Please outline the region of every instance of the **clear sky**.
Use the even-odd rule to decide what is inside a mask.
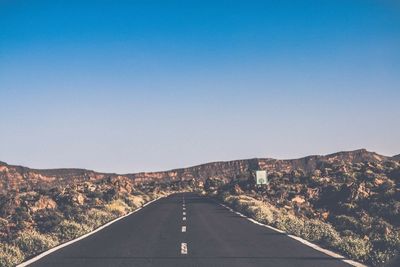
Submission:
[[[363,148],[387,155],[400,154],[400,1],[339,0],[291,1],[83,1],[40,1],[0,0],[0,161],[38,168],[77,167],[120,173],[168,169],[193,165],[212,161],[259,157],[291,158]]]

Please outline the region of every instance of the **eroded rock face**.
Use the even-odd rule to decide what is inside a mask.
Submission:
[[[284,173],[292,173],[291,179],[300,179],[306,175],[312,174],[317,181],[320,177],[329,183],[330,176],[326,174],[340,172],[347,173],[347,163],[355,164],[364,162],[368,162],[373,165],[366,167],[372,170],[379,168],[380,163],[390,159],[390,158],[362,149],[348,152],[341,152],[324,156],[311,156],[295,160],[257,159],[239,160],[223,162],[214,162],[187,168],[173,170],[160,172],[151,172],[121,175],[114,174],[100,173],[89,170],[79,169],[67,169],[37,170],[24,167],[8,165],[0,161],[0,193],[15,190],[19,191],[23,189],[28,190],[35,188],[50,188],[56,186],[64,186],[86,181],[95,181],[105,179],[116,179],[120,181],[116,185],[120,191],[129,190],[123,183],[129,180],[137,184],[153,181],[160,182],[167,182],[196,179],[203,182],[209,178],[215,178],[224,179],[228,181],[238,179],[248,179],[252,171],[257,169],[266,170],[270,173],[274,173],[278,176]]]
[[[19,166],[7,165],[6,163],[0,162],[0,193],[5,193],[9,191],[27,191],[40,188],[46,189],[59,186],[63,186],[85,181],[94,181],[103,179],[107,177],[113,177],[118,175],[112,174],[98,173],[90,170],[72,169],[37,170]]]

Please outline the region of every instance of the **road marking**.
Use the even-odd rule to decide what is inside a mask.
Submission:
[[[183,217],[183,220],[186,221],[186,217]]]
[[[182,226],[182,232],[186,232],[186,226]]]
[[[181,254],[187,254],[187,243],[181,243]]]
[[[183,206],[183,210],[186,210],[185,206],[184,208]]]
[[[183,215],[186,215],[186,212],[183,212]]]
[[[224,207],[230,211],[256,224],[273,230],[286,235],[289,237],[298,241],[305,245],[306,245],[316,250],[326,254],[332,257],[347,263],[353,266],[358,267],[367,267],[367,266],[361,263],[348,259],[347,259],[341,255],[326,249],[322,248],[317,245],[303,239],[299,237],[291,235],[283,231],[271,226],[264,224],[261,223],[251,218],[246,216],[241,213],[236,211],[229,207],[221,203],[218,204]]]

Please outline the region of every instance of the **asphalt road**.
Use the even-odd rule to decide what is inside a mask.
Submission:
[[[209,199],[190,193],[172,195],[154,202],[135,213],[86,238],[74,243],[44,257],[29,266],[94,266],[98,267],[109,266],[228,266],[322,266],[326,267],[341,266],[349,266],[341,261],[328,256],[282,234],[255,224],[233,213]]]

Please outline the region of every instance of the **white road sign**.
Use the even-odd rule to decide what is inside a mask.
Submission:
[[[260,171],[256,171],[256,184],[259,185],[267,184],[267,172],[264,170],[258,170]]]

